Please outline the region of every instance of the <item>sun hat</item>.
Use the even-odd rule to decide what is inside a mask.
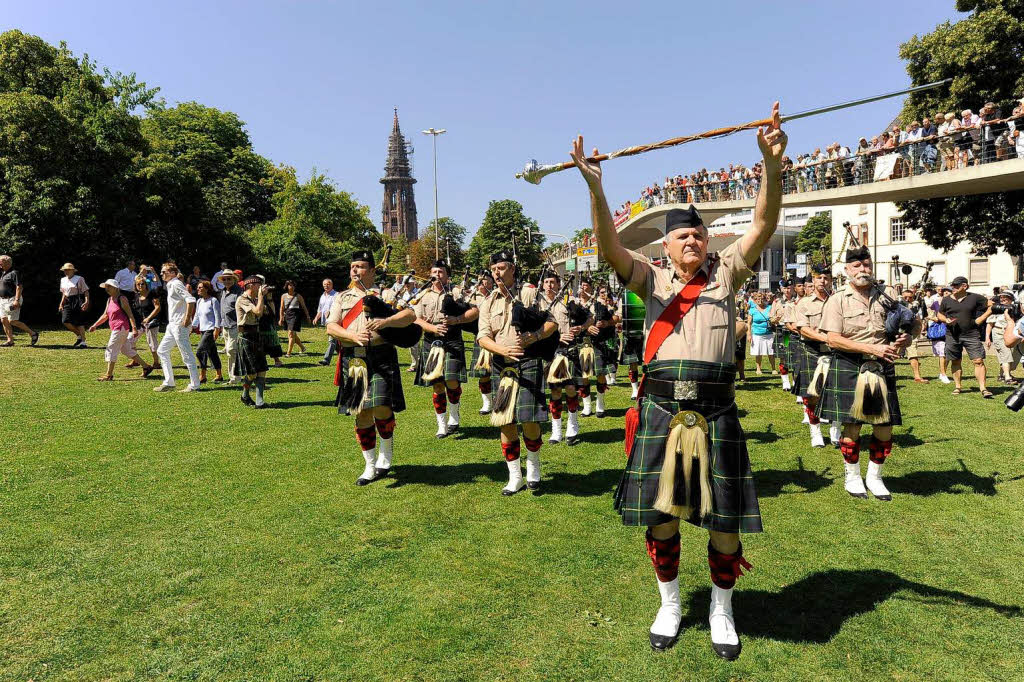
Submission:
[[[76,270],[75,266],[71,263],[70,262],[66,262],[60,269],[60,271],[72,270]]]
[[[120,288],[116,280],[111,278],[105,281],[100,286],[104,287],[110,286],[116,289]]]
[[[218,274],[217,279],[222,280],[227,277],[233,278],[237,280],[239,278],[239,274],[232,270],[225,270]]]

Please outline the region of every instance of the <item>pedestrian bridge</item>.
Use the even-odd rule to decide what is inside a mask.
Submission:
[[[958,169],[812,191],[788,193],[783,196],[782,207],[789,208],[877,203],[980,194],[1024,189],[1024,157]],[[624,247],[636,250],[663,238],[667,211],[682,205],[667,203],[645,209],[617,227],[617,231]],[[701,202],[695,204],[707,226],[723,216],[754,208],[755,198],[734,200]],[[565,267],[566,256],[554,260],[556,265]]]

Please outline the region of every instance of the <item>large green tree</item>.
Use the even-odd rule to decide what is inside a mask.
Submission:
[[[544,244],[544,238],[537,233],[539,228],[535,220],[526,216],[520,203],[510,199],[490,201],[482,224],[472,239],[466,255],[467,262],[476,272],[488,266],[490,255],[499,250],[514,250],[520,265],[524,269],[536,268],[541,263],[541,254]]]
[[[824,254],[831,254],[831,235],[832,225],[831,212],[827,211],[810,217],[794,240],[795,250],[799,253],[809,254],[809,263],[814,264],[822,263],[825,259]]]
[[[907,120],[970,108],[976,112],[983,103],[990,101],[1002,107],[1004,116],[1012,110],[1014,100],[1024,93],[1024,0],[956,0],[956,10],[971,13],[959,22],[944,22],[925,35],[913,37],[899,48],[914,86],[951,77],[951,86],[913,94],[904,102],[903,117]],[[1001,249],[1020,256],[1024,250],[1024,192],[1016,191],[970,196],[902,202],[898,204],[909,226],[919,231],[925,241],[933,247],[947,251],[966,239],[978,253],[987,255]]]
[[[431,265],[435,260],[435,232],[437,239],[436,243],[439,249],[440,258],[450,261],[450,265],[454,274],[462,271],[466,265],[465,252],[462,246],[467,234],[467,229],[449,217],[441,217],[438,222],[439,230],[432,220],[419,239],[410,246],[411,265],[419,274],[429,271]]]

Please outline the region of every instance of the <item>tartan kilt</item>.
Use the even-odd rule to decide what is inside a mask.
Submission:
[[[271,325],[270,329],[261,329],[260,333],[263,338],[263,345],[266,354],[272,358],[279,358],[283,356],[283,351],[278,334],[276,325]]]
[[[238,349],[231,370],[234,375],[239,377],[252,376],[268,370],[263,332],[254,330],[240,332],[238,336]]]
[[[606,355],[605,360],[605,373],[610,374],[616,374],[618,366],[618,338],[614,336],[604,342],[604,351]]]
[[[786,367],[788,372],[791,362],[789,354],[789,348],[784,341],[790,337],[790,332],[781,325],[774,328],[774,334],[775,354],[781,363]]]
[[[846,423],[861,424],[865,423],[851,417],[849,413],[852,406],[856,384],[861,364],[874,358],[855,353],[832,351],[831,362],[822,393],[816,409],[817,416],[835,423],[848,424]],[[888,425],[897,426],[902,425],[902,417],[896,387],[895,365],[882,362],[887,389],[887,397],[890,414]]]
[[[626,365],[640,362],[643,354],[643,346],[644,340],[642,336],[636,337],[623,336],[623,343],[624,345],[621,357],[621,363]]]
[[[513,415],[513,423],[544,423],[548,421],[548,407],[546,399],[546,371],[545,362],[540,358],[524,358],[515,364],[520,373],[518,394]],[[500,382],[500,373],[509,363],[508,359],[500,355],[492,355],[492,399],[496,396]]]
[[[468,378],[467,373],[465,343],[461,336],[455,339],[447,339],[424,333],[420,356],[417,366],[417,371],[415,377],[415,384],[419,386],[428,386],[432,385],[423,381],[422,373],[434,341],[439,339],[443,344],[445,349],[444,368],[444,376],[437,381],[457,381],[461,383],[467,382]]]
[[[467,367],[467,374],[469,377],[482,378],[490,377],[491,375],[490,371],[478,370],[475,367],[482,349],[478,343],[474,341],[473,349],[470,361]]]
[[[694,410],[709,418],[709,452],[711,463],[712,512],[703,519],[695,514],[684,520],[696,526],[727,533],[753,533],[762,531],[761,516],[744,434],[739,419],[735,402],[719,402],[676,401],[670,398],[644,395],[639,404],[639,425],[623,474],[614,496],[614,506],[625,525],[650,526],[672,521],[673,517],[654,508],[671,420],[680,410]],[[657,379],[670,381],[685,380],[725,383],[735,382],[736,367],[732,364],[681,360],[652,362],[644,374]],[[699,489],[694,507],[700,508]]]
[[[810,377],[806,375],[807,354],[806,347],[802,337],[797,333],[790,333],[790,342],[789,353],[791,361],[791,365],[788,365],[791,383],[790,392],[795,395],[800,395]]]
[[[801,379],[797,393],[801,398],[815,400],[807,392],[816,369],[819,357],[830,354],[830,350],[827,344],[804,340],[801,345],[803,350],[804,358],[800,374]]]
[[[406,406],[401,378],[401,372],[396,348],[389,344],[371,346],[368,354],[369,388],[359,410],[365,410],[382,406],[390,407],[396,413],[405,410]],[[356,347],[343,347],[339,357],[343,370],[343,376],[347,376],[348,361],[355,356]],[[336,402],[340,413],[344,412],[345,395],[343,386],[339,387]]]

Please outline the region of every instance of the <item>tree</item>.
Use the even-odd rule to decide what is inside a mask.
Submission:
[[[826,211],[811,217],[806,223],[794,240],[795,252],[809,254],[809,264],[825,263],[825,254],[831,254],[831,236],[832,226],[831,211]]]
[[[438,222],[440,229],[436,231],[434,220],[430,223],[419,239],[410,248],[411,267],[421,274],[428,272],[435,259],[435,232],[437,233],[441,259],[448,260],[450,255],[450,266],[453,273],[461,271],[465,266],[465,253],[462,246],[468,230],[448,217],[441,217]]]
[[[972,13],[968,17],[955,23],[945,22],[923,36],[914,36],[899,48],[914,86],[946,78],[954,78],[949,88],[938,88],[910,95],[904,104],[903,117],[909,121],[941,111],[960,111],[964,108],[977,109],[984,102],[991,101],[1002,107],[1004,115],[1012,109],[1012,101],[1024,91],[1024,0],[956,0],[957,11]],[[1024,192],[1016,191],[979,195],[903,202],[897,203],[909,227],[917,230],[931,247],[947,251],[966,239],[980,255],[989,255],[1000,249],[1019,256],[1024,248]]]
[[[517,257],[520,265],[523,269],[537,268],[541,261],[541,254],[544,244],[544,237],[535,233],[539,230],[536,222],[524,214],[522,206],[516,200],[491,200],[482,224],[473,238],[466,256],[468,263],[474,271],[479,271],[487,268],[491,254],[500,250],[512,250]],[[532,240],[527,236],[532,232]]]

